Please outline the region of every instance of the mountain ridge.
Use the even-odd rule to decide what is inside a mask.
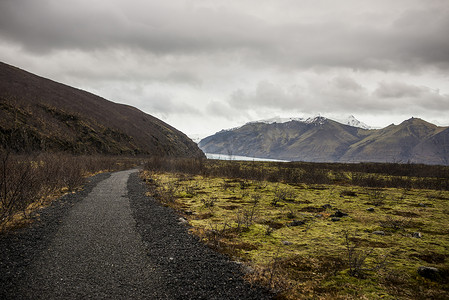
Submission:
[[[285,123],[293,121],[308,123],[313,123],[317,120],[328,119],[342,124],[360,128],[365,129],[374,129],[374,128],[356,119],[352,114],[345,118],[329,118],[325,117],[320,114],[311,116],[307,117],[293,117],[283,118],[278,116],[271,118],[248,122],[245,124],[258,123],[272,124],[275,123]],[[236,129],[242,126],[232,128],[226,130]]]
[[[69,152],[75,154],[92,154],[163,155],[185,157],[203,157],[204,155],[194,142],[189,139],[186,135],[164,122],[129,105],[115,103],[93,94],[28,72],[0,61],[0,146],[17,152],[32,151]]]
[[[381,129],[368,129],[347,125],[318,115],[312,120],[307,121],[291,120],[284,123],[271,123],[251,122],[237,128],[226,131],[221,131],[200,141],[199,146],[206,153],[241,155],[245,156],[298,161],[325,162],[408,162],[432,164],[449,164],[449,127],[441,127],[417,118],[413,118],[404,121],[398,125],[393,124]]]

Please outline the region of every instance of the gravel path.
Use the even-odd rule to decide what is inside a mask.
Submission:
[[[178,217],[168,208],[161,206],[155,200],[145,196],[145,186],[140,182],[136,169],[96,177],[92,179],[83,192],[68,198],[43,211],[41,215],[42,221],[32,227],[0,238],[0,246],[7,251],[0,255],[1,287],[0,298],[17,299],[219,299],[271,299],[271,294],[260,288],[253,288],[241,279],[240,267],[201,244],[192,236],[187,233],[186,226],[177,222]]]

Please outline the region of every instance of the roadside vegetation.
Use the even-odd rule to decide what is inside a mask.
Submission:
[[[200,237],[207,245],[241,262],[245,269],[248,280],[266,285],[278,292],[281,299],[377,299],[447,299],[449,292],[449,167],[403,164],[332,164],[245,162],[205,160],[153,158],[147,162],[142,175],[148,186],[148,194],[179,211],[181,222],[189,222],[191,233]]]
[[[31,214],[38,208],[47,205],[53,200],[58,198],[65,193],[73,192],[82,187],[87,177],[100,172],[128,169],[140,162],[135,158],[129,158],[109,156],[77,156],[65,154],[56,154],[44,153],[38,154],[18,155],[6,150],[0,150],[0,232],[29,223]]]

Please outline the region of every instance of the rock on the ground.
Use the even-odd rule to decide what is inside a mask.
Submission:
[[[291,227],[303,225],[305,224],[305,222],[300,220],[294,220],[289,224],[287,225],[290,227]]]
[[[348,216],[348,214],[343,212],[339,210],[338,210],[332,215],[330,216],[339,218]]]
[[[413,232],[412,235],[412,237],[417,238],[422,238],[422,234],[419,232]]]
[[[434,267],[422,266],[421,265],[418,269],[418,274],[423,277],[432,280],[436,280],[440,278],[440,270]]]

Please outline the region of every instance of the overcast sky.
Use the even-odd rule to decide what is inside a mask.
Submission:
[[[392,123],[397,124],[413,116],[442,125],[449,125],[449,0],[164,0],[0,0],[0,60],[39,75],[89,91],[113,101],[132,105],[161,119],[188,134],[208,135],[225,128],[237,126],[253,120],[276,117],[301,117],[320,113],[325,116],[338,117],[351,115],[371,126],[386,126]]]

